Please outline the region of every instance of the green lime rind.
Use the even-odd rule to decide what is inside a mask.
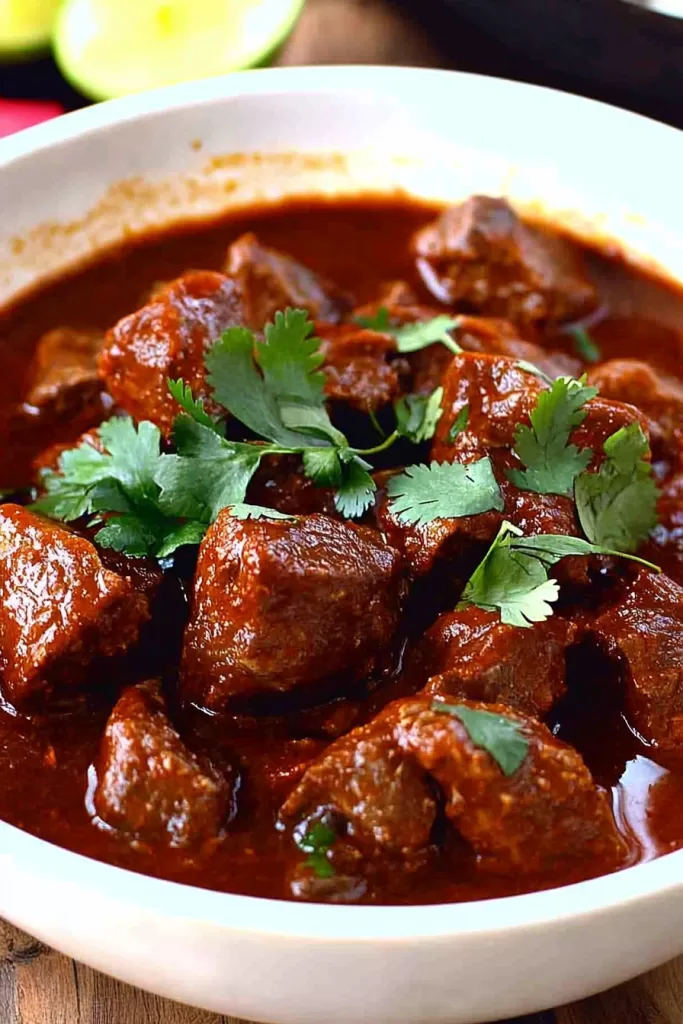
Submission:
[[[29,59],[49,48],[52,30],[61,0],[0,0],[0,61],[20,61]]]
[[[290,33],[303,7],[303,0],[138,0],[66,0],[58,13],[53,36],[54,53],[62,73],[81,92],[94,99],[104,100],[193,79],[208,77],[263,64]]]

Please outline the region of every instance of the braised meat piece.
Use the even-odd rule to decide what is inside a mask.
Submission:
[[[589,382],[599,389],[601,395],[609,399],[614,399],[635,405],[647,418],[652,445],[656,457],[664,458],[677,470],[683,469],[681,454],[683,446],[683,388],[679,382],[660,374],[646,363],[635,359],[612,359],[596,367],[589,372]]]
[[[577,859],[593,858],[614,869],[624,858],[627,849],[617,830],[606,795],[598,789],[578,752],[554,737],[545,726],[505,705],[460,701],[468,710],[499,714],[517,725],[528,744],[528,751],[517,771],[507,776],[489,753],[476,745],[461,720],[449,712],[434,710],[435,703],[428,698],[416,698],[391,705],[385,714],[394,720],[394,737],[399,747],[434,778],[444,792],[446,816],[476,852],[482,869],[508,875],[556,872],[559,863]]]
[[[428,780],[443,793],[446,817],[473,849],[483,869],[509,875],[548,873],[557,869],[558,862],[592,858],[615,868],[625,856],[625,845],[618,832],[605,794],[598,790],[578,752],[553,737],[545,726],[503,704],[485,704],[446,695],[443,703],[427,695],[395,701],[369,723],[335,742],[306,772],[281,809],[281,819],[300,832],[322,816],[334,824],[337,834],[369,858],[381,853],[417,860],[431,843],[438,810]],[[469,711],[492,713],[511,720],[529,746],[520,767],[507,776],[488,751],[475,744],[461,719],[439,705],[455,703]]]
[[[99,818],[110,826],[140,841],[181,848],[196,847],[218,836],[228,817],[231,803],[231,787],[209,763],[189,750],[168,717],[158,681],[150,681],[124,690],[108,719],[97,764],[97,785],[94,796],[94,806]]]
[[[229,247],[224,270],[237,281],[243,296],[247,326],[259,331],[268,321],[272,321],[275,313],[290,307],[305,308],[313,319],[336,323],[352,304],[348,296],[291,257],[261,244],[255,234],[249,233],[243,235]]]
[[[330,820],[341,819],[343,830],[368,857],[380,851],[405,857],[428,846],[436,812],[436,804],[427,782],[425,771],[413,760],[406,758],[395,743],[392,723],[381,716],[367,725],[361,726],[337,740],[306,770],[301,781],[284,803],[279,816],[285,821],[307,825],[309,820],[327,816]]]
[[[167,379],[181,377],[192,389],[194,396],[203,398],[210,412],[218,411],[207,391],[204,361],[205,352],[227,328],[245,323],[245,315],[240,293],[234,281],[222,274],[210,271],[190,271],[158,290],[151,301],[136,312],[122,319],[107,334],[105,344],[99,358],[99,374],[118,405],[137,420],[150,419],[168,436],[179,408],[168,393]]]
[[[613,660],[625,689],[628,716],[639,733],[665,751],[683,754],[683,587],[667,577],[643,569],[639,571],[620,599],[588,626],[589,634]]]
[[[97,421],[105,415],[108,405],[97,370],[97,358],[103,343],[102,333],[97,331],[75,330],[65,326],[50,331],[41,337],[37,344],[30,372],[30,383],[25,399],[25,410],[47,421],[72,419]]]
[[[559,237],[540,232],[522,223],[505,199],[473,195],[464,202],[447,210],[433,223],[420,230],[412,241],[418,269],[426,285],[439,301],[464,306],[487,315],[504,317],[520,324],[549,323],[577,319],[594,309],[598,302],[596,290],[587,277],[581,258],[574,246]]]
[[[555,615],[524,630],[501,622],[499,614],[475,606],[442,614],[420,641],[410,660],[406,671],[412,678],[428,680],[425,692],[431,695],[451,695],[477,701],[505,704],[523,713],[537,717],[544,716],[565,693],[565,652],[577,632],[574,625]]]
[[[221,513],[201,544],[195,579],[191,618],[186,632],[181,672],[182,696],[214,710],[223,707],[232,695],[260,691],[281,691],[339,676],[347,683],[366,675],[391,640],[399,619],[404,591],[401,557],[374,530],[315,514],[292,520],[237,520],[227,510]]]
[[[401,393],[399,371],[408,368],[404,361],[390,359],[396,352],[396,342],[388,335],[352,324],[332,325],[316,323],[316,333],[321,339],[320,351],[324,354],[325,360],[322,369],[326,377],[325,393],[333,400],[346,403],[364,412],[374,411],[394,400]]]
[[[2,505],[0,509],[0,673],[5,698],[13,704],[22,705],[39,695],[45,697],[56,691],[71,690],[83,682],[95,659],[112,656],[125,651],[136,642],[141,625],[149,618],[148,601],[129,579],[105,568],[96,549],[90,542],[59,525],[16,505]]]

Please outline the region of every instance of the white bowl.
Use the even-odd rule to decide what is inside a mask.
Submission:
[[[219,211],[255,198],[308,190],[335,192],[403,187],[420,196],[456,199],[473,191],[506,193],[522,207],[557,219],[581,234],[616,238],[637,260],[656,263],[673,278],[683,282],[683,213],[680,202],[681,135],[674,130],[603,105],[539,88],[473,76],[435,71],[353,67],[258,71],[174,88],[94,107],[0,142],[0,302],[122,236],[122,232]],[[0,823],[0,914],[62,951],[126,981],[208,1009],[272,1022],[435,1022],[470,1024],[563,1003],[612,986],[683,951],[683,850],[613,875],[547,892],[468,904],[418,907],[358,907],[305,905],[220,894],[145,877],[81,857]]]

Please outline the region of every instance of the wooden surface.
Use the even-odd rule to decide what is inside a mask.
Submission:
[[[0,1024],[240,1024],[228,1018],[176,1004],[123,985],[40,945],[37,941],[0,921]],[[461,34],[456,25],[444,45],[430,42],[429,24],[425,32],[386,0],[308,0],[307,9],[276,61],[281,64],[330,63],[391,63],[449,67],[456,66],[513,76],[515,71],[496,59],[489,46],[480,47],[464,27]],[[526,1018],[523,1024],[683,1024],[683,958],[625,986],[572,1006]],[[28,67],[20,70],[5,90],[10,94],[28,95],[34,82],[38,95],[45,92],[43,82],[68,105],[80,105],[81,100],[53,78],[55,71],[50,65],[28,81]],[[430,17],[429,5],[411,0],[397,0],[408,10],[420,11],[420,20]],[[438,39],[444,35],[432,30],[430,39]]]

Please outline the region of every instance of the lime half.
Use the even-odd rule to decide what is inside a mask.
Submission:
[[[54,36],[55,55],[63,73],[79,90],[95,99],[106,99],[183,81],[215,75],[260,64],[286,38],[300,13],[304,0],[66,0],[58,15]]]
[[[0,58],[20,59],[31,56],[37,51],[48,48],[52,29],[60,0],[0,0]]]

